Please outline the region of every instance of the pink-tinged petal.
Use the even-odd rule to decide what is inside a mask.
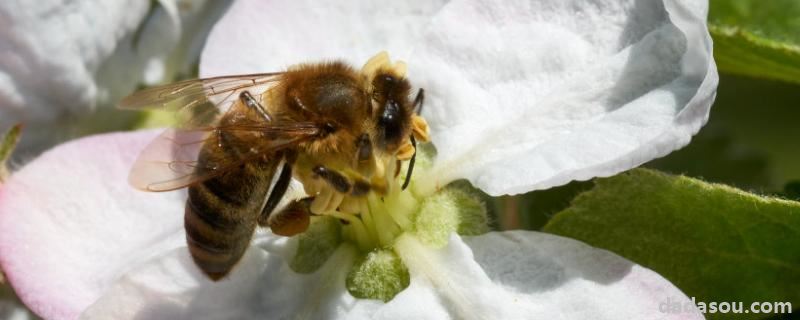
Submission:
[[[127,184],[127,176],[132,163],[140,151],[159,132],[153,131],[107,134],[73,141],[59,146],[45,153],[12,175],[8,181],[0,187],[0,264],[8,280],[24,303],[40,316],[49,319],[72,319],[98,298],[105,289],[119,277],[142,262],[171,249],[185,244],[182,226],[184,193],[178,192],[157,194],[137,191]]]
[[[491,195],[514,194],[560,185],[571,181],[611,175],[631,168],[684,146],[706,121],[715,96],[718,78],[712,54],[712,43],[706,27],[707,3],[669,0],[567,0],[563,1],[517,0],[499,2],[479,0],[452,0],[438,13],[408,59],[409,76],[428,93],[424,114],[430,126],[432,139],[438,151],[435,168],[439,172],[427,187],[433,188],[463,177]]]
[[[440,249],[427,248],[412,237],[401,238],[395,248],[408,266],[411,277],[411,285],[387,303],[353,298],[345,289],[345,278],[354,257],[353,246],[344,245],[317,271],[311,274],[296,274],[288,266],[290,246],[282,245],[283,251],[275,252],[269,248],[277,246],[264,237],[259,237],[254,248],[247,252],[239,272],[233,274],[225,281],[213,284],[197,272],[185,250],[174,250],[130,272],[113,285],[107,293],[83,314],[83,319],[285,319],[289,318],[328,319],[673,319],[703,319],[697,311],[668,312],[664,305],[684,304],[691,301],[668,281],[651,271],[607,251],[593,248],[574,240],[537,232],[503,232],[462,239],[453,235],[447,247]]]
[[[359,0],[351,1],[319,0],[239,0],[234,3],[222,19],[216,24],[209,37],[201,57],[200,74],[204,77],[220,75],[280,71],[291,65],[304,62],[337,59],[342,59],[360,67],[368,58],[381,51],[387,50],[393,57],[406,60],[411,50],[419,41],[432,16],[447,0],[419,1],[381,1]]]

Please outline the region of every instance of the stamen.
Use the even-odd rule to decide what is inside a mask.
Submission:
[[[356,241],[360,249],[365,250],[370,250],[372,246],[370,245],[376,241],[370,237],[368,233],[365,224],[357,216],[349,214],[344,214],[334,211],[325,214],[336,218],[344,220],[350,223],[346,227],[345,225],[344,229],[350,229],[354,233]]]

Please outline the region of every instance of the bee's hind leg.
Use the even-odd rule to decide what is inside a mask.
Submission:
[[[301,199],[295,200],[290,203],[284,208],[273,215],[269,220],[269,226],[274,234],[285,236],[292,236],[306,231],[310,224],[310,216],[312,215],[310,207],[315,198],[313,197],[307,197]]]
[[[292,162],[288,160],[283,162],[283,166],[277,180],[271,190],[270,190],[265,203],[258,220],[259,225],[264,226],[268,225],[270,216],[286,193],[292,177]]]

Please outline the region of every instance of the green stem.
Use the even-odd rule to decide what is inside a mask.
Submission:
[[[9,129],[0,142],[0,182],[4,181],[9,174],[9,172],[6,163],[16,146],[19,141],[20,135],[22,128],[22,124],[17,124],[10,129]]]

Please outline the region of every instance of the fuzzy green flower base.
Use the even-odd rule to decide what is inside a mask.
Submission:
[[[394,252],[387,250],[377,250],[369,253],[358,260],[348,275],[346,285],[349,292],[355,297],[369,299],[378,299],[385,302],[390,300],[409,285],[410,279],[408,270],[401,260]]]
[[[424,171],[429,167],[432,149],[422,147],[418,153],[417,172],[408,189],[400,190],[399,185],[388,194],[380,198],[373,195],[369,198],[369,211],[353,216],[347,216],[347,223],[332,216],[314,216],[308,230],[297,237],[297,252],[289,265],[297,273],[311,273],[320,268],[342,243],[350,243],[360,249],[354,265],[348,274],[346,287],[354,297],[367,299],[390,300],[409,285],[409,273],[404,263],[393,250],[395,240],[406,234],[412,234],[424,245],[435,248],[440,248],[446,245],[450,235],[456,233],[463,235],[479,235],[489,231],[487,212],[478,192],[466,183],[452,184],[431,194],[417,194],[413,192],[415,182],[424,177]],[[399,174],[400,179],[406,175]],[[343,217],[343,213],[336,216]]]

